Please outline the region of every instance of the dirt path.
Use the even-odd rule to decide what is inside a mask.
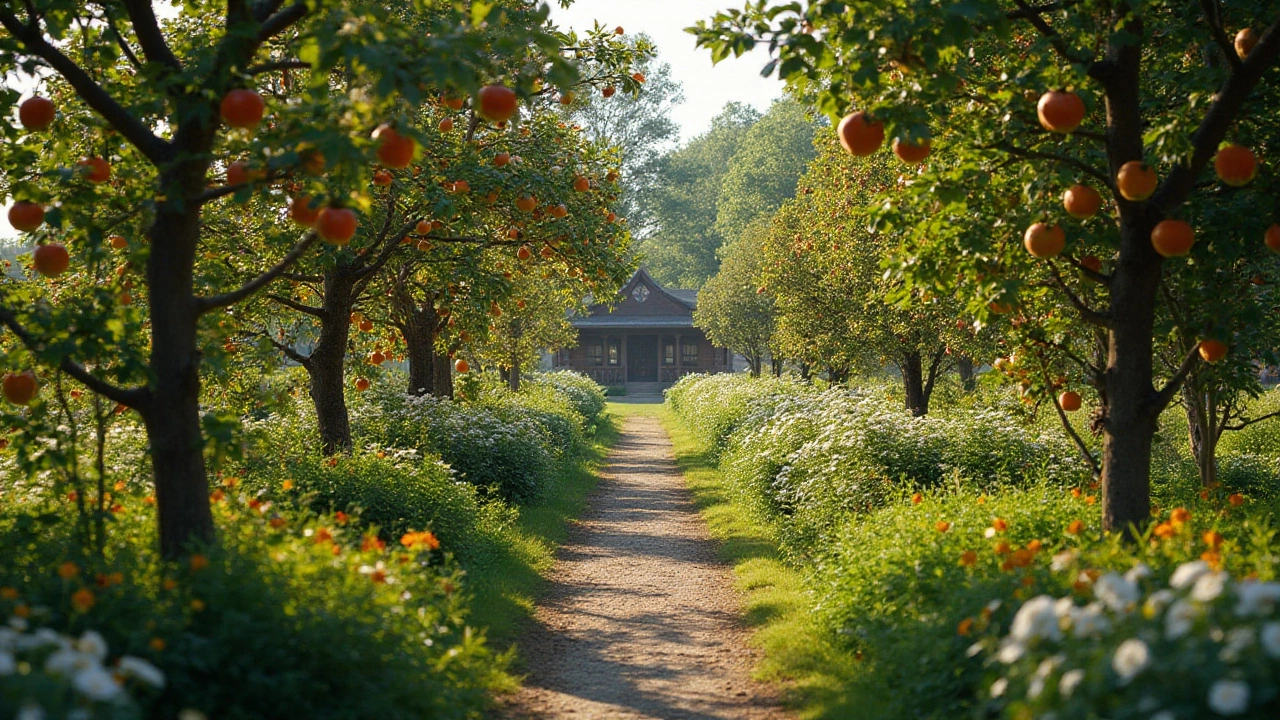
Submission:
[[[522,691],[508,702],[506,715],[511,718],[582,718],[785,719],[770,688],[749,679],[756,652],[746,646],[747,633],[738,622],[738,600],[732,588],[730,570],[717,561],[714,547],[673,462],[670,440],[655,417],[630,416],[590,508],[560,553],[550,589],[520,647],[529,676]]]

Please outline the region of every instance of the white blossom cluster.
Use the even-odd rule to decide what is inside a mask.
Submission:
[[[95,717],[95,709],[103,707],[135,708],[129,690],[144,688],[161,689],[165,683],[164,674],[147,660],[125,655],[108,664],[109,649],[101,634],[90,630],[75,638],[44,628],[30,630],[24,618],[10,618],[7,626],[0,626],[0,697],[18,698],[16,720],[53,720],[54,709],[41,703],[42,698],[51,706],[64,704],[67,697],[71,698],[70,707],[60,715],[68,720],[88,720]]]
[[[1007,633],[996,642],[982,641],[971,648],[971,654],[987,652],[1000,673],[988,689],[994,700],[1026,700],[1042,719],[1091,716],[1138,717],[1162,720],[1208,717],[1274,717],[1274,697],[1280,688],[1280,583],[1234,578],[1201,560],[1184,563],[1174,571],[1166,584],[1157,583],[1150,568],[1140,563],[1124,574],[1111,572],[1095,576],[1079,571],[1075,554],[1066,551],[1054,559],[1053,570],[1078,573],[1078,586],[1092,588],[1088,600],[1040,595],[1024,602],[1013,617]]]

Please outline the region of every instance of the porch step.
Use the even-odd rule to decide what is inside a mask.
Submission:
[[[670,386],[670,384],[655,382],[630,382],[625,385],[628,395],[650,395],[661,396],[664,389]]]

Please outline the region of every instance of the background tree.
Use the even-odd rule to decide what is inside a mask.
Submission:
[[[1274,71],[1280,52],[1280,25],[1273,5],[1264,1],[1202,2],[1196,12],[1179,2],[1089,2],[1042,5],[960,2],[911,6],[819,0],[726,13],[695,29],[716,60],[767,41],[778,57],[769,65],[819,109],[835,117],[855,104],[873,118],[850,118],[845,138],[858,153],[873,151],[883,141],[875,125],[916,157],[932,134],[950,156],[901,192],[900,204],[880,204],[878,229],[912,228],[900,268],[907,281],[943,293],[962,292],[972,312],[985,322],[1006,308],[1020,325],[1043,323],[1042,350],[1073,362],[1098,390],[1105,529],[1143,527],[1150,515],[1151,446],[1158,419],[1202,356],[1223,361],[1214,328],[1223,326],[1199,312],[1182,320],[1196,344],[1182,348],[1178,364],[1157,370],[1155,346],[1162,287],[1176,281],[1180,254],[1221,269],[1267,254],[1262,235],[1271,220],[1254,211],[1223,227],[1201,227],[1202,241],[1187,249],[1195,229],[1165,221],[1198,221],[1197,204],[1214,203],[1222,192],[1208,173],[1225,140],[1253,146],[1253,131],[1276,107],[1253,90]],[[1113,202],[1107,214],[1087,223],[1065,256],[1055,229],[1063,191],[1082,181],[1101,189]],[[1099,365],[1060,339],[1089,337],[1097,327],[1106,353]],[[1038,219],[1049,221],[1031,234],[1038,258],[1018,255],[1017,242]],[[1100,303],[1089,306],[1076,291],[1086,281],[1099,281]],[[1017,208],[1000,202],[1017,179],[1024,183]],[[1233,47],[1232,34],[1253,27],[1258,42]],[[1225,172],[1232,183],[1249,181],[1239,162]],[[1056,307],[1032,315],[1020,310],[1028,300]],[[1225,362],[1247,365],[1254,359],[1232,352]],[[1061,266],[1082,269],[1087,280],[1065,276]],[[1245,193],[1265,192],[1266,176]]]
[[[770,214],[795,194],[798,180],[815,154],[813,142],[818,125],[806,115],[807,109],[801,104],[791,100],[780,100],[774,102],[768,111],[746,131],[731,158],[721,185],[715,225],[716,232],[730,243],[735,242],[754,218]]]
[[[765,358],[772,357],[777,372],[781,371],[781,357],[774,346],[776,325],[773,295],[763,288],[764,246],[769,224],[769,217],[759,217],[746,227],[740,238],[726,248],[718,273],[707,281],[699,293],[693,321],[715,345],[727,348],[747,359],[752,376],[759,377]]]

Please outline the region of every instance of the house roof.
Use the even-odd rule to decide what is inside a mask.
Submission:
[[[665,288],[651,277],[644,268],[640,266],[620,289],[619,296],[622,305],[628,304],[633,289],[642,284],[669,300],[671,305],[682,309],[665,314],[634,314],[630,312],[616,313],[617,308],[610,309],[602,304],[588,300],[589,314],[585,316],[574,316],[571,321],[574,326],[580,328],[625,328],[648,327],[675,328],[693,327],[692,312],[696,308],[697,290],[673,290]]]
[[[572,322],[573,326],[579,328],[600,328],[666,327],[670,328],[685,327],[693,328],[693,321],[691,317],[670,316],[624,316],[601,315],[575,318]]]

